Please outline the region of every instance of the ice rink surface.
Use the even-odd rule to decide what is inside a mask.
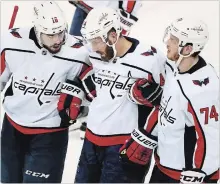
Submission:
[[[141,42],[145,42],[162,50],[165,51],[165,48],[162,42],[163,33],[167,25],[175,19],[182,17],[190,17],[194,16],[199,18],[203,20],[208,25],[210,37],[207,45],[201,55],[205,58],[205,60],[213,65],[219,74],[219,1],[208,1],[143,1],[143,5],[139,12],[139,20],[131,32],[130,36],[138,38]],[[8,29],[9,24],[14,5],[18,5],[19,7],[18,15],[17,16],[14,27],[32,26],[32,5],[37,1],[1,1],[1,34]],[[79,139],[79,131],[70,131],[69,143],[63,178],[63,183],[73,183],[77,165],[83,141]],[[64,10],[68,22],[70,27],[73,15],[75,8],[66,1],[57,1],[62,9]],[[149,173],[146,178],[145,182],[147,183],[151,174]],[[1,120],[4,113],[3,109],[1,107]]]

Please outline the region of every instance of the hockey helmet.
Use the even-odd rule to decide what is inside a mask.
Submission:
[[[178,51],[180,56],[181,55],[181,51],[184,46],[188,43],[192,44],[193,49],[192,49],[191,53],[187,56],[183,56],[183,57],[187,57],[191,55],[195,52],[202,51],[209,38],[209,34],[207,26],[203,21],[194,19],[192,18],[180,18],[171,23],[171,25],[167,27],[165,32],[163,41],[166,43],[166,41],[170,38],[170,34],[171,34],[179,39],[179,46]]]
[[[106,7],[102,7],[100,8],[95,8],[91,10],[84,21],[81,29],[81,33],[86,42],[88,43],[90,39],[91,40],[100,37],[104,43],[105,42],[109,47],[112,47],[114,52],[114,57],[116,56],[116,52],[115,45],[117,42],[119,37],[122,30],[121,27],[119,13],[118,15],[117,11],[111,8]],[[116,32],[117,36],[117,39],[115,43],[114,44],[110,44],[108,38],[108,34],[109,32],[113,27]],[[113,57],[112,60],[114,59]]]
[[[40,35],[41,33],[53,35],[54,34],[61,33],[59,32],[65,31],[65,37],[64,42],[66,41],[67,37],[67,23],[65,19],[64,15],[62,11],[56,2],[52,1],[40,1],[42,2],[38,2],[34,7],[34,27],[36,35],[37,38],[40,45],[42,46],[42,41],[41,43]]]

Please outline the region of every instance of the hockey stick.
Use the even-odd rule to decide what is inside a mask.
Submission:
[[[9,28],[7,29],[9,29],[13,28],[14,24],[17,14],[19,8],[16,4],[16,6],[14,6],[14,8],[11,19],[9,26]]]

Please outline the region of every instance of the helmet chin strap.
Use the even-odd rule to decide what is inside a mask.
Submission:
[[[116,61],[115,60],[117,53],[117,51],[115,45],[117,42],[116,40],[116,43],[110,46],[111,47],[112,47],[114,53],[113,57],[108,61],[111,62],[115,63]]]
[[[106,41],[105,42],[103,37],[102,36],[103,41],[104,41],[107,45],[108,46],[112,48],[114,53],[113,57],[108,61],[111,62],[115,63],[116,62],[115,59],[117,54],[116,45],[118,41],[119,37],[119,33],[117,36],[117,39],[115,43],[111,45],[107,42]]]
[[[186,58],[190,56],[194,53],[194,49],[187,55],[182,55],[181,52],[183,48],[184,47],[179,46],[178,51],[179,57],[177,61],[176,60],[176,65],[177,69],[178,67],[182,61],[184,57],[185,58]]]

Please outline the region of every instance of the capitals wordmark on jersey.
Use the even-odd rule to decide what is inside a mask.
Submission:
[[[94,77],[94,81],[96,84],[96,86],[99,86],[101,90],[101,88],[108,88],[112,99],[115,99],[115,97],[121,97],[123,96],[119,93],[120,94],[114,93],[119,90],[128,91],[131,87],[135,80],[131,78],[130,70],[128,73],[128,78],[121,76],[113,72],[108,71],[104,70],[102,70],[95,76]]]
[[[35,78],[28,80],[28,77],[26,76],[25,75],[24,80],[20,79],[19,81],[14,81],[13,86],[16,90],[19,90],[23,92],[23,95],[31,94],[36,95],[39,105],[42,105],[43,103],[50,103],[50,101],[46,101],[44,102],[41,100],[41,96],[43,95],[48,96],[55,96],[60,95],[61,90],[59,86],[60,86],[61,82],[58,82],[55,88],[53,89],[47,87],[50,82],[52,79],[55,73],[52,73],[52,74],[48,80],[45,80],[43,79],[38,82],[36,78]]]
[[[172,113],[173,109],[172,107],[168,108],[168,106],[169,102],[172,97],[171,95],[167,100],[163,97],[161,101],[161,104],[159,108],[160,113],[160,124],[164,126],[166,126],[166,124],[165,123],[161,121],[162,118],[165,118],[167,122],[172,124],[175,123],[176,118],[172,116],[174,115]]]

